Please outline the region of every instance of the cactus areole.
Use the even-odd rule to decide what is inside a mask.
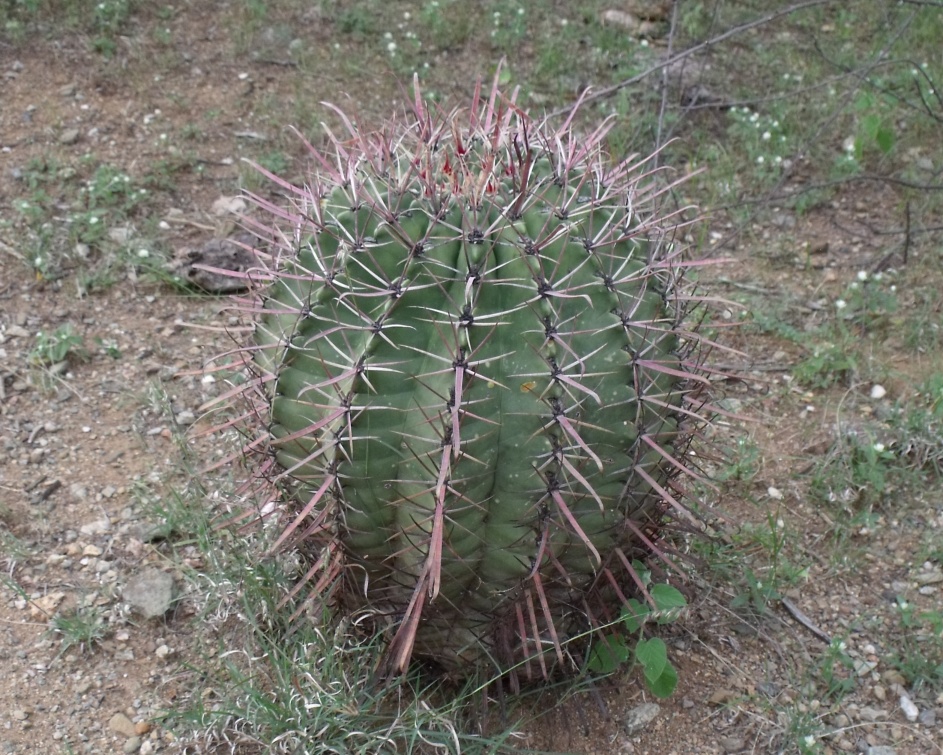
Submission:
[[[677,224],[655,213],[655,183],[645,161],[612,163],[601,147],[607,126],[582,136],[572,126],[533,122],[496,87],[476,90],[471,106],[442,114],[416,96],[409,117],[379,132],[366,132],[336,109],[350,134],[330,138],[329,150],[310,149],[316,168],[309,184],[300,188],[269,174],[293,199],[289,209],[255,198],[277,221],[258,225],[276,247],[255,272],[254,336],[244,353],[255,377],[245,390],[265,418],[267,433],[249,445],[263,456],[261,476],[278,483],[281,497],[269,499],[281,530],[278,545],[293,544],[311,559],[299,588],[347,613],[372,616],[389,637],[388,671],[404,670],[412,657],[430,659],[456,674],[484,665],[500,673],[539,678],[568,660],[570,639],[614,620],[625,597],[643,589],[632,560],[658,552],[658,528],[670,509],[684,510],[676,487],[696,411],[694,391],[701,382],[696,335],[683,326],[689,298],[679,288],[685,263],[669,239]]]

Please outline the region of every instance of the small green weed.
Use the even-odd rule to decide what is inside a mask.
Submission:
[[[821,500],[851,509],[854,513],[870,511],[871,507],[882,503],[886,494],[894,488],[899,479],[896,454],[883,442],[863,432],[853,432],[838,440],[830,453],[820,461],[813,472],[810,484],[810,491]]]
[[[60,326],[52,333],[41,331],[37,332],[34,345],[29,354],[29,362],[36,366],[48,366],[62,362],[68,359],[88,359],[88,354],[82,336],[78,335],[69,322]]]
[[[683,595],[673,586],[662,583],[651,585],[651,572],[638,562],[634,562],[634,569],[647,589],[652,603],[629,599],[622,609],[615,630],[594,641],[586,669],[597,674],[609,674],[628,661],[641,667],[647,688],[657,697],[669,697],[676,687],[678,680],[677,672],[668,658],[665,641],[658,637],[647,638],[643,636],[643,628],[649,621],[663,625],[676,621],[687,604]]]
[[[82,606],[73,610],[59,613],[54,616],[50,623],[50,632],[60,637],[61,644],[59,652],[59,656],[76,647],[83,652],[87,652],[106,638],[109,632],[101,609],[93,606]]]
[[[732,448],[724,454],[726,463],[719,471],[714,474],[714,479],[719,482],[749,482],[756,476],[760,459],[760,449],[753,439],[744,435],[739,435],[736,439]]]
[[[912,604],[899,598],[897,605],[901,630],[898,643],[891,654],[889,660],[903,675],[914,690],[926,688],[935,692],[943,689],[943,610],[919,610]]]
[[[746,158],[753,167],[753,181],[760,186],[770,184],[780,177],[784,160],[794,148],[780,119],[772,115],[763,114],[748,107],[733,107],[728,112],[729,121],[728,132],[730,143],[736,145],[742,157]]]

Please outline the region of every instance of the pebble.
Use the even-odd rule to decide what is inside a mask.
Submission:
[[[859,710],[859,717],[862,721],[871,722],[875,722],[887,718],[887,713],[881,709],[864,706]]]
[[[921,586],[943,583],[943,571],[935,570],[929,570],[917,574],[914,578],[917,584]]]
[[[63,131],[60,136],[59,139],[60,144],[65,145],[70,145],[74,144],[78,141],[80,133],[79,129],[75,128],[70,128]]]
[[[920,713],[917,720],[922,726],[931,727],[936,725],[937,716],[936,715],[936,711],[932,709],[926,709]]]
[[[893,747],[882,745],[880,746],[871,746],[865,751],[865,755],[896,755],[896,751]]]
[[[109,729],[129,738],[137,736],[134,723],[123,713],[115,713],[109,721]]]
[[[194,424],[196,420],[195,412],[188,410],[183,410],[177,414],[175,418],[177,423],[180,425],[186,426]]]
[[[172,576],[156,568],[148,568],[134,576],[125,586],[122,592],[123,599],[146,618],[157,618],[163,615],[169,610],[174,598],[174,581]]]
[[[123,753],[131,754],[138,752],[142,744],[141,737],[135,735],[126,740],[122,748]]]
[[[877,700],[882,702],[886,700],[886,692],[885,688],[881,685],[877,685],[873,687],[872,692],[874,696]]]
[[[632,735],[637,733],[643,729],[656,718],[660,711],[660,706],[653,703],[644,703],[630,710],[625,717],[623,724],[625,730],[628,735]]]
[[[29,715],[27,711],[20,709],[16,709],[12,711],[12,716],[15,720],[20,721],[24,721],[28,719]]]
[[[919,716],[920,711],[908,695],[904,694],[900,696],[900,706],[907,720],[911,722],[916,722]]]
[[[82,535],[90,536],[95,535],[102,534],[110,530],[112,523],[106,518],[90,522],[80,526],[79,530]]]

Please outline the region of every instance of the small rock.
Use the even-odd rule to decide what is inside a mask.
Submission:
[[[723,705],[733,701],[737,698],[737,693],[731,690],[721,689],[716,691],[709,697],[708,702],[713,705]]]
[[[243,197],[236,195],[234,196],[221,196],[214,201],[211,206],[211,212],[218,217],[220,217],[231,214],[240,215],[246,211],[247,207],[247,203]]]
[[[137,734],[141,736],[148,734],[151,730],[151,723],[144,721],[142,721],[135,724],[135,729]]]
[[[936,711],[932,709],[925,709],[919,715],[917,721],[922,725],[928,727],[935,726],[937,717],[936,715]]]
[[[60,145],[70,145],[74,144],[78,141],[80,133],[79,129],[75,128],[69,128],[62,132],[59,138]]]
[[[885,688],[881,685],[877,685],[873,688],[872,692],[874,696],[877,700],[882,702],[886,700],[886,692]]]
[[[109,499],[113,497],[116,493],[116,489],[113,485],[109,485],[102,489],[101,493],[104,498]]]
[[[893,747],[882,745],[880,746],[871,746],[865,751],[865,755],[896,755],[896,751]]]
[[[150,568],[141,572],[125,585],[122,595],[125,601],[147,618],[157,618],[164,615],[169,609],[174,599],[174,581],[172,576],[155,568]]]
[[[943,583],[943,571],[939,571],[933,570],[920,573],[915,576],[915,580],[918,585],[921,586]]]
[[[882,680],[886,682],[887,684],[892,685],[896,684],[904,687],[907,683],[906,679],[897,669],[888,669],[882,673]]]
[[[82,551],[82,555],[87,556],[91,556],[96,557],[102,555],[103,551],[99,546],[89,544],[85,546]]]
[[[60,591],[54,591],[30,601],[30,613],[33,618],[50,620],[56,612],[60,604],[65,599],[65,593]]]
[[[643,729],[656,718],[660,711],[660,706],[653,703],[644,703],[630,710],[626,716],[623,723],[625,731],[629,736],[637,733]]]
[[[141,737],[135,735],[126,740],[122,748],[123,753],[130,755],[137,752],[140,748],[142,744],[142,740]]]
[[[920,711],[908,695],[905,694],[900,696],[900,706],[907,720],[911,722],[916,722],[919,716]]]
[[[198,249],[181,252],[172,264],[172,272],[193,285],[213,293],[235,293],[247,288],[246,271],[259,266],[259,260],[254,251],[258,246],[258,240],[249,234],[241,233],[231,238],[219,238],[211,239]]]
[[[109,519],[106,518],[93,521],[81,526],[79,530],[82,535],[91,536],[105,533],[110,530],[111,525]]]
[[[16,709],[12,711],[12,716],[15,720],[20,721],[25,721],[29,717],[29,713],[22,709]]]
[[[130,738],[136,736],[135,725],[124,713],[115,713],[109,721],[109,728],[114,731],[122,735]]]
[[[875,400],[879,400],[885,397],[887,393],[887,391],[882,385],[878,384],[874,384],[871,389],[870,394],[870,398]]]
[[[744,749],[745,745],[745,741],[743,738],[735,737],[721,737],[719,742],[725,753],[735,753]]]
[[[65,97],[73,97],[76,93],[76,85],[71,83],[60,87],[59,92],[60,96]]]
[[[141,755],[152,755],[152,753],[156,752],[156,745],[150,740],[145,740],[141,746],[139,751]]]
[[[867,706],[863,706],[859,712],[859,716],[862,721],[870,722],[872,723],[887,718],[886,712],[880,709]]]
[[[186,426],[191,425],[197,420],[194,412],[189,410],[184,410],[175,415],[176,422],[180,425]]]
[[[155,654],[159,659],[165,659],[171,655],[173,651],[168,645],[162,644],[156,649]]]
[[[30,332],[20,325],[14,324],[8,326],[4,332],[4,336],[11,338],[27,338],[31,336]]]

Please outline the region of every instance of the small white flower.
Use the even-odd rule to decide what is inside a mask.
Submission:
[[[145,258],[149,257],[149,250],[145,249],[140,249],[137,254],[139,258]]]
[[[804,738],[804,742],[807,747],[813,747],[815,744],[815,737],[812,735],[808,735]]]
[[[846,303],[843,299],[839,299],[835,301],[835,305],[836,309],[840,310],[844,309],[847,305],[847,301]]]
[[[99,220],[97,216],[91,216],[88,220],[89,225],[93,225],[98,223]]]
[[[873,444],[873,448],[877,453],[881,453],[885,451],[885,446],[882,442],[877,442]]]
[[[762,137],[761,137],[763,141],[768,141],[770,140],[772,135],[770,131],[765,131],[762,135]]]
[[[762,165],[765,161],[765,157],[761,155],[756,158],[756,160],[757,164],[761,164]]]
[[[777,155],[774,159],[774,164],[779,165],[782,163],[783,159],[782,157]]]
[[[397,46],[395,42],[391,41],[387,43],[387,49],[389,53],[394,54],[396,50]]]
[[[868,277],[868,272],[864,270],[857,271],[857,279],[862,282],[867,281]]]

